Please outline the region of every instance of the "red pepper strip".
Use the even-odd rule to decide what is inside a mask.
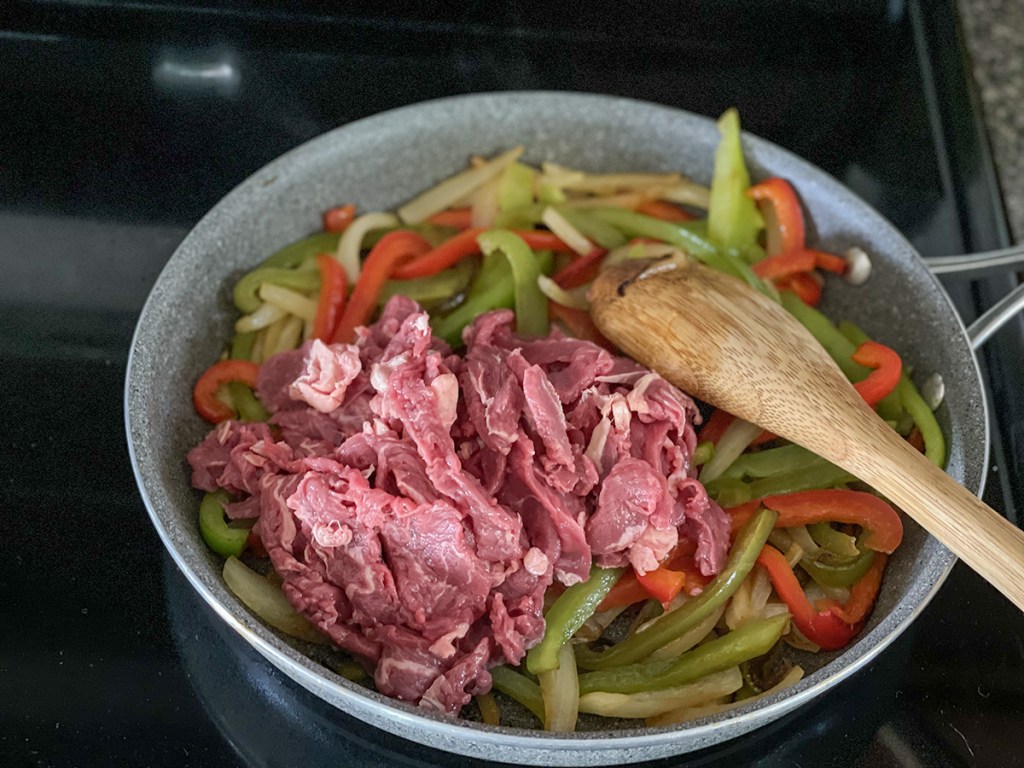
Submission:
[[[815,307],[820,303],[822,295],[821,285],[808,273],[797,273],[784,278],[776,282],[776,287],[782,290],[789,290],[793,292],[808,306]]]
[[[775,279],[787,277],[794,274],[808,272],[814,269],[816,265],[816,260],[813,252],[802,250],[767,257],[753,264],[753,269],[756,274],[763,279]]]
[[[687,576],[685,572],[670,569],[664,564],[655,569],[642,575],[636,573],[636,578],[650,596],[656,599],[664,605],[668,603],[678,595],[687,582]]]
[[[844,274],[847,268],[847,263],[845,259],[840,256],[821,251],[810,249],[805,252],[813,254],[816,267],[835,274]]]
[[[315,257],[321,276],[321,286],[317,308],[312,329],[312,338],[326,341],[330,339],[344,309],[346,293],[346,275],[343,267],[331,254],[323,253]]]
[[[634,571],[630,568],[620,578],[596,608],[595,612],[601,612],[622,606],[626,606],[649,599],[651,596],[639,581]]]
[[[599,270],[600,261],[607,253],[606,249],[595,248],[585,255],[577,257],[553,276],[553,280],[561,287],[565,289],[572,289],[583,285],[595,279]]]
[[[756,560],[767,572],[776,592],[789,609],[794,624],[807,638],[826,650],[834,650],[846,646],[860,629],[859,623],[849,624],[830,610],[818,611],[812,606],[784,555],[777,549],[770,545],[765,545]]]
[[[331,339],[335,343],[349,343],[353,342],[355,327],[369,323],[379,295],[384,284],[395,272],[398,266],[408,260],[422,255],[430,251],[430,245],[420,234],[407,230],[396,230],[383,236],[371,250],[363,264],[359,278],[354,287]]]
[[[711,581],[712,577],[703,575],[695,564],[693,556],[696,550],[696,541],[683,537],[662,564],[664,568],[685,573],[685,587],[689,592],[689,586],[702,587]],[[618,581],[596,610],[601,611],[646,600],[653,596],[638,579],[631,567]]]
[[[353,203],[333,208],[325,212],[323,216],[324,227],[325,231],[332,232],[343,232],[352,222],[355,218],[356,212],[356,207]]]
[[[725,431],[735,420],[735,416],[721,409],[716,409],[702,427],[699,433],[700,442],[710,442],[717,444]],[[759,435],[751,442],[751,446],[757,446],[776,439],[776,435],[766,430]]]
[[[746,192],[747,196],[759,202],[767,202],[772,205],[779,228],[781,247],[780,253],[784,254],[793,253],[804,249],[805,238],[803,213],[799,201],[793,188],[788,182],[780,178],[769,178],[749,188]],[[778,254],[768,254],[773,256]]]
[[[451,209],[445,210],[428,217],[427,221],[436,225],[462,230],[472,227],[472,209],[467,207],[465,208]]]
[[[874,407],[897,387],[901,379],[902,363],[900,356],[893,349],[874,341],[868,341],[858,346],[851,358],[855,362],[873,369],[865,379],[853,385],[869,406]]]
[[[481,253],[477,238],[486,229],[476,227],[464,230],[441,244],[400,267],[393,275],[396,279],[409,279],[429,276],[449,267],[466,257]],[[557,252],[568,253],[572,252],[571,248],[553,234],[534,230],[513,230],[532,250],[553,250]]]
[[[216,362],[202,374],[196,383],[193,392],[193,403],[198,414],[207,421],[216,423],[233,418],[237,415],[229,406],[217,398],[217,391],[222,385],[232,382],[240,382],[255,388],[259,368],[254,362],[240,359],[229,359]]]
[[[636,212],[665,221],[674,222],[687,221],[694,220],[696,217],[677,205],[667,201],[654,199],[655,200],[646,200],[636,207]]]
[[[587,312],[562,305],[549,301],[549,314],[552,319],[561,323],[574,338],[590,341],[610,351],[614,351],[615,347],[598,329]]]
[[[871,493],[839,489],[826,490],[813,490],[765,497],[726,510],[732,521],[732,531],[734,535],[761,505],[773,510],[780,514],[775,527],[786,528],[820,522],[835,522],[860,525],[866,533],[863,545],[878,552],[892,553],[902,541],[903,525],[898,513],[886,502]]]
[[[870,568],[851,586],[850,597],[844,606],[833,600],[824,600],[819,602],[819,609],[828,610],[848,624],[856,624],[864,620],[870,612],[880,590],[882,578],[887,560],[887,555],[878,552],[873,559]]]

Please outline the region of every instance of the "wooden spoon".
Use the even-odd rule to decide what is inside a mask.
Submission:
[[[784,308],[735,278],[702,266],[694,260],[664,260],[657,262],[628,261],[605,269],[594,283],[590,294],[591,314],[599,330],[633,358],[656,371],[688,393],[803,446],[862,479],[891,500],[1024,611],[1024,533],[978,499],[909,445],[866,405],[819,343]]]

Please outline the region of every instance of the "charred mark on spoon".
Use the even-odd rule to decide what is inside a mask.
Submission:
[[[646,266],[634,275],[621,282],[617,287],[616,292],[619,297],[624,297],[627,287],[635,282],[653,277],[664,272],[671,271],[681,266],[678,257],[672,254],[668,254],[651,260],[651,265]]]

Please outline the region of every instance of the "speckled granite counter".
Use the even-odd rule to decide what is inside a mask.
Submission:
[[[958,0],[966,43],[973,62],[973,72],[983,106],[985,122],[992,148],[1011,229],[1015,241],[1024,241],[1024,0]]]

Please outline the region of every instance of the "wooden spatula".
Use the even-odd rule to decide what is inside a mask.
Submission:
[[[593,284],[590,295],[592,318],[602,333],[633,358],[656,371],[688,393],[807,448],[862,479],[891,500],[1024,611],[1024,534],[912,448],[866,405],[819,343],[782,307],[735,278],[710,269],[692,260],[666,260],[658,262],[626,262],[605,269]]]

